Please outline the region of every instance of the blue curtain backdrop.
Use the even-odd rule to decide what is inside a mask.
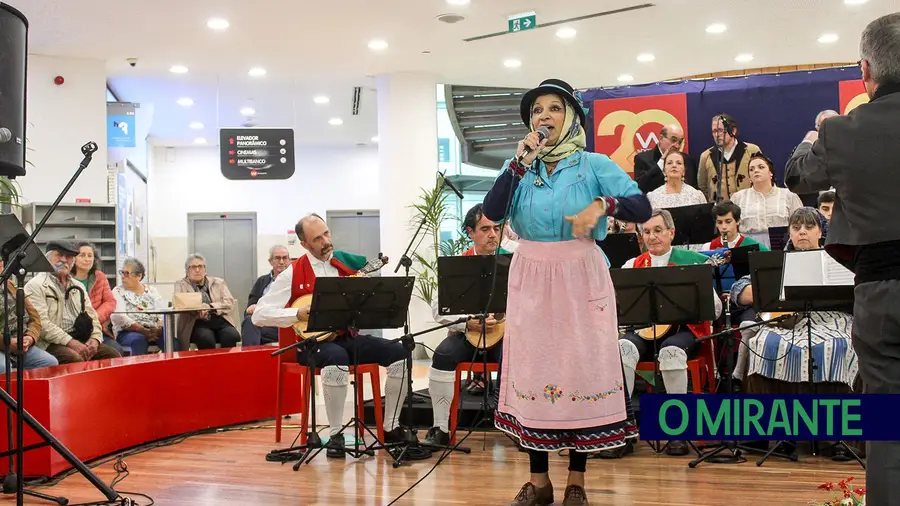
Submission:
[[[597,100],[685,93],[687,102],[689,152],[698,160],[701,153],[712,145],[711,122],[714,115],[725,112],[732,115],[739,124],[739,139],[755,144],[776,163],[776,181],[783,181],[784,166],[790,154],[806,133],[815,128],[815,117],[821,110],[832,109],[840,111],[838,82],[861,79],[859,68],[853,67],[839,68],[741,77],[718,78],[701,81],[690,81],[582,90],[584,105],[589,108],[587,126],[588,150],[594,151],[594,116],[593,102]]]

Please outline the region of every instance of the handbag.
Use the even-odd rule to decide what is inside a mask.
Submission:
[[[82,343],[86,343],[93,333],[94,327],[93,320],[90,315],[86,313],[85,304],[85,294],[83,290],[77,286],[71,286],[66,291],[65,297],[68,304],[70,292],[74,291],[78,292],[81,298],[81,309],[74,321],[71,333],[72,337]]]

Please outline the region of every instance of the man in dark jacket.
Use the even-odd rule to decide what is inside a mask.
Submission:
[[[852,343],[859,360],[859,370],[866,393],[900,393],[900,243],[900,221],[890,218],[896,214],[896,201],[900,191],[900,122],[900,12],[876,19],[865,28],[860,41],[860,66],[864,83],[870,102],[859,106],[846,115],[826,118],[817,131],[810,131],[788,161],[784,177],[787,185],[795,193],[813,192],[834,187],[836,196],[825,247],[827,252],[855,273],[855,298]],[[900,441],[868,441],[867,446],[867,503],[889,506],[900,506]]]
[[[634,159],[634,178],[641,191],[645,194],[661,186],[665,183],[663,156],[670,149],[681,150],[685,137],[683,129],[678,124],[671,124],[663,127],[660,132],[657,147],[637,154]],[[685,183],[695,188],[697,187],[697,164],[690,156],[685,156]]]
[[[291,259],[287,248],[281,245],[277,245],[270,248],[268,260],[272,268],[270,272],[258,278],[251,290],[248,299],[248,305],[242,325],[242,346],[251,346],[274,343],[278,343],[278,329],[274,327],[257,327],[251,322],[251,317],[259,300],[266,292],[276,277],[290,265]]]

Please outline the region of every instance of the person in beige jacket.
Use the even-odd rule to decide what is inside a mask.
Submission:
[[[66,241],[51,241],[47,244],[45,256],[56,271],[37,273],[25,286],[25,291],[39,317],[42,325],[37,347],[46,351],[55,357],[60,364],[120,357],[121,355],[113,348],[103,344],[103,338],[97,314],[84,287],[71,276],[75,257],[77,253],[76,248]],[[81,311],[82,296],[84,300],[84,311],[90,317],[92,324],[90,335],[82,342],[74,337],[75,322]]]
[[[198,312],[178,314],[177,332],[179,349],[185,351],[192,342],[200,349],[214,349],[217,343],[223,348],[232,348],[242,339],[236,327],[232,311],[236,302],[223,279],[207,275],[206,261],[202,254],[194,253],[189,255],[185,263],[186,277],[175,283],[175,293],[201,292],[203,304],[210,309]]]
[[[737,121],[727,113],[721,113],[712,118],[712,133],[715,144],[701,154],[698,166],[698,188],[705,196],[708,202],[715,203],[730,199],[733,194],[740,190],[750,188],[749,167],[750,155],[761,152],[757,145],[740,141]],[[721,151],[725,160],[722,180],[720,185],[718,169]]]

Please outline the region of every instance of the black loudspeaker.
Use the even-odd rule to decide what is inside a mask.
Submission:
[[[16,177],[25,175],[26,129],[26,70],[28,21],[22,13],[7,4],[0,3],[0,66],[0,125],[0,176]]]

